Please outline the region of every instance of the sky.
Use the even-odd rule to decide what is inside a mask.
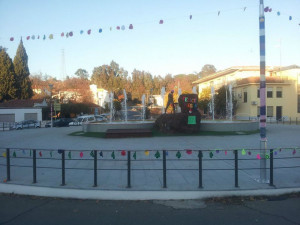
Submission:
[[[109,63],[113,60],[130,73],[135,69],[143,70],[152,74],[164,76],[169,73],[173,75],[200,72],[202,67],[206,64],[213,64],[219,71],[232,66],[259,66],[259,0],[126,0],[0,0],[0,46],[7,48],[7,52],[13,60],[21,37],[29,58],[28,66],[31,74],[46,74],[61,79],[67,76],[73,77],[75,72],[80,68],[88,71],[91,76],[94,68]],[[266,66],[286,66],[294,64],[300,65],[300,0],[264,0],[264,6],[272,8],[272,12],[265,13],[266,21]],[[74,36],[68,38],[60,36],[62,32],[66,33],[72,31]],[[46,40],[36,38],[39,34],[41,38],[46,34]],[[25,37],[35,35],[35,39],[27,39]],[[124,25],[125,30],[115,28]],[[130,24],[134,25],[132,29],[128,29]],[[53,39],[47,38],[53,33]],[[86,33],[91,28],[91,35]],[[163,20],[163,24],[159,24],[159,20]],[[10,41],[10,37],[14,37],[14,41]],[[276,12],[281,12],[279,17]],[[293,20],[288,20],[291,15]]]

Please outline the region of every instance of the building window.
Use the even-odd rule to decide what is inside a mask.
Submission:
[[[247,91],[244,90],[244,95],[243,102],[246,103],[247,101]]]
[[[273,98],[273,88],[272,87],[270,88],[271,87],[267,88],[267,98]]]
[[[273,117],[273,106],[267,106],[267,117]]]
[[[260,106],[258,106],[257,109],[257,117],[261,116],[260,115]]]
[[[260,88],[258,88],[257,91],[257,98],[260,98]]]
[[[278,98],[282,98],[282,87],[277,87],[276,90],[276,97]]]
[[[300,113],[300,95],[298,95],[298,113]]]

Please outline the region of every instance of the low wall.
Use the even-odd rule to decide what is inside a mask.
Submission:
[[[205,121],[201,121],[200,127],[200,131],[220,131],[218,132],[234,131],[238,132],[239,131],[255,131],[259,129],[259,125],[258,121]],[[129,123],[122,122],[116,123],[118,122],[108,123],[95,123],[83,124],[83,131],[86,132],[103,132],[103,133],[107,131],[107,129],[152,129],[154,125],[154,121],[147,121],[143,122],[127,122]]]

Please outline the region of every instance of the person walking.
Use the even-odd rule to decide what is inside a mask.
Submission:
[[[168,100],[165,112],[166,113],[169,106],[171,105],[171,108],[173,108],[173,112],[175,115],[175,109],[173,96],[174,92],[174,90],[170,90],[172,91],[168,94]]]

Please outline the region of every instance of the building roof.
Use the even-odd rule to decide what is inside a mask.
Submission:
[[[46,103],[44,99],[26,99],[22,100],[13,100],[2,103],[0,103],[0,108],[32,108],[40,106],[45,106]]]
[[[258,66],[235,66],[219,71],[210,75],[203,77],[193,82],[193,84],[196,84],[205,82],[216,78],[221,77],[227,74],[233,73],[237,71],[260,71],[260,67]],[[280,67],[274,67],[268,66],[266,67],[266,71],[283,71],[293,69],[299,69],[300,67],[296,65],[290,65],[292,66]]]

